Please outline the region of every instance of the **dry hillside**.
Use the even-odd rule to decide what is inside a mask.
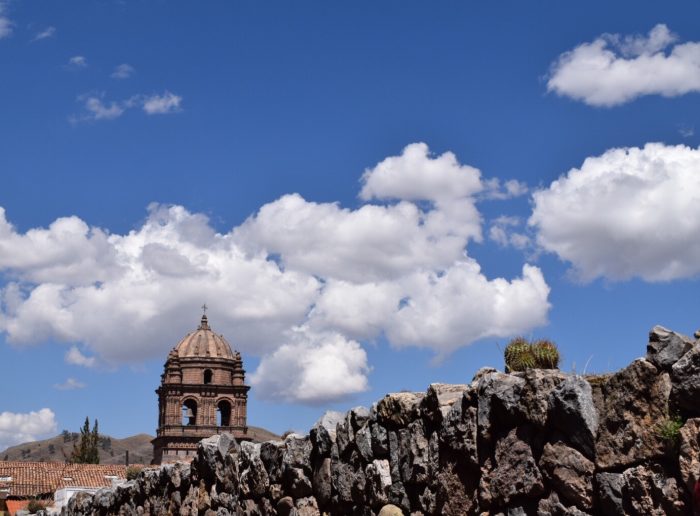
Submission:
[[[65,431],[61,434],[48,439],[20,444],[0,452],[0,460],[44,462],[61,462],[70,458],[74,445],[79,442],[80,434],[72,432]],[[126,451],[129,450],[129,463],[149,464],[152,459],[152,447],[151,442],[153,436],[146,434],[140,434],[126,438],[119,439],[101,434],[99,449],[101,464],[124,464],[126,457]],[[254,442],[260,442],[279,439],[278,435],[258,427],[248,426],[248,433]]]

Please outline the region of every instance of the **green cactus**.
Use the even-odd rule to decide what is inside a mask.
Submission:
[[[506,372],[524,371],[535,366],[535,362],[531,347],[527,340],[521,337],[516,337],[507,345],[504,352],[504,356],[506,368]]]
[[[560,360],[560,355],[557,347],[553,342],[543,339],[535,342],[532,346],[532,352],[535,362],[535,368],[553,369],[558,368]]]

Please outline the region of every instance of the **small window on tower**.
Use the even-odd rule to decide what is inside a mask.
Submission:
[[[204,371],[203,383],[205,384],[209,384],[212,382],[212,378],[213,374],[211,370],[209,369],[208,369]]]

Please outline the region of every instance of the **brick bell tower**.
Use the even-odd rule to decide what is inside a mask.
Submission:
[[[204,314],[197,330],[188,334],[171,350],[165,363],[160,386],[156,391],[159,402],[159,411],[157,435],[152,442],[154,449],[153,464],[158,464],[191,459],[200,440],[215,434],[226,432],[233,434],[238,440],[248,440],[246,416],[248,386],[244,384],[245,376],[240,353],[234,352],[223,336],[215,333],[209,326],[204,304]]]

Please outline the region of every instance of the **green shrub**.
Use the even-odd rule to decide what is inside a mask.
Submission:
[[[656,435],[660,438],[669,446],[675,448],[679,441],[680,435],[680,430],[684,423],[680,415],[676,414],[676,415],[667,417],[663,420],[656,424],[655,431],[656,429]]]
[[[27,510],[32,514],[36,513],[39,511],[44,509],[45,507],[43,503],[36,499],[31,499],[28,504],[27,506]]]
[[[535,366],[535,362],[531,347],[527,340],[521,337],[517,337],[512,339],[505,349],[504,354],[505,363],[507,372],[523,371],[527,369]]]
[[[143,469],[142,467],[136,466],[129,466],[126,470],[126,479],[129,480],[133,480],[137,478],[139,474]]]
[[[540,368],[553,369],[558,368],[560,360],[560,355],[557,346],[552,342],[545,339],[541,339],[532,344],[532,352],[535,359],[536,367]]]
[[[522,371],[533,368],[544,369],[551,369],[558,368],[560,360],[560,355],[557,346],[552,342],[548,340],[539,340],[532,344],[522,337],[516,337],[509,342],[504,351],[504,356],[506,372],[513,372]]]

